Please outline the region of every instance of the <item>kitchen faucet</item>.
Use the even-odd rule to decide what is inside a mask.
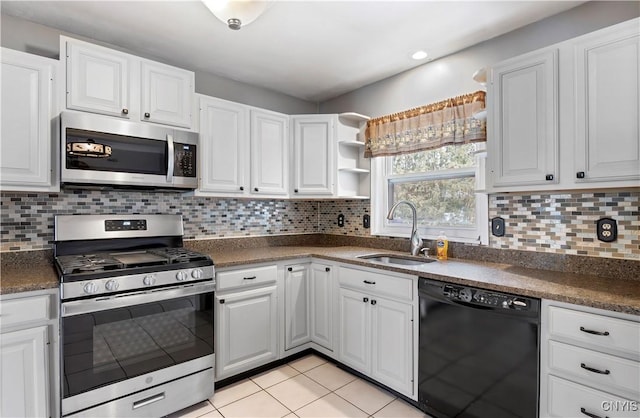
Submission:
[[[418,256],[423,243],[422,239],[419,236],[417,228],[417,215],[416,208],[414,204],[406,200],[402,200],[394,204],[390,210],[387,216],[387,220],[392,220],[395,211],[397,207],[401,204],[406,204],[411,208],[412,212],[412,222],[411,245],[411,254],[414,256]]]

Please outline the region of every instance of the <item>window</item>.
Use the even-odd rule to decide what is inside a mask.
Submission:
[[[387,220],[386,216],[393,203],[402,200],[407,200],[416,205],[420,237],[434,239],[443,231],[451,241],[483,243],[488,243],[488,229],[486,221],[488,215],[487,198],[486,194],[476,192],[479,187],[479,170],[482,165],[485,144],[479,143],[442,147],[438,149],[396,156],[376,158],[372,159],[372,198],[373,234],[391,236],[410,236],[412,217],[410,208],[405,205],[399,206],[395,212],[393,220]]]

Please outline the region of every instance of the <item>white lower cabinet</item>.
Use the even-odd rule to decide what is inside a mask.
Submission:
[[[287,266],[285,274],[285,351],[311,341],[310,326],[310,309],[309,267],[308,264]]]
[[[338,360],[402,394],[412,397],[414,393],[414,338],[416,334],[413,321],[414,309],[411,291],[407,300],[395,300],[385,295],[386,289],[402,289],[407,284],[411,285],[412,280],[373,272],[341,267],[338,272],[340,281],[339,298],[340,311],[339,328],[339,341]],[[398,296],[395,290],[389,293]]]
[[[542,306],[541,333],[540,417],[564,417],[575,416],[598,417],[638,417],[640,412],[640,317],[558,302],[543,300]]]
[[[278,358],[278,345],[277,290],[276,284],[277,270],[276,265],[269,268],[259,269],[257,274],[251,268],[216,274],[218,290],[222,287],[230,290],[218,291],[215,298],[215,316],[216,338],[215,342],[216,364],[216,381],[273,361]],[[224,283],[228,277],[224,274],[229,273],[229,279],[236,279],[239,274],[244,276],[243,280],[250,283],[260,277],[271,276],[273,280],[260,283],[253,287],[226,287]]]
[[[0,417],[44,417],[57,416],[58,410],[59,387],[57,380],[58,337],[56,291],[39,291],[6,296],[2,296],[2,302],[0,306],[2,321],[0,340],[0,367],[2,371],[0,385]]]
[[[334,304],[333,306],[335,284],[333,272],[333,268],[327,264],[312,263],[309,271],[310,285],[310,323],[311,341],[333,352],[333,334]]]

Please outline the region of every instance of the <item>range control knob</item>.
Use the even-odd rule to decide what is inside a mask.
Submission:
[[[183,281],[189,278],[188,274],[184,271],[178,271],[176,274],[176,279],[179,281]]]
[[[462,288],[464,289],[461,289],[458,295],[459,299],[466,302],[471,302],[472,298],[472,293],[471,289],[466,288]]]
[[[196,268],[191,272],[191,276],[192,278],[197,280],[202,278],[203,274],[203,273],[202,269],[198,268]]]
[[[502,307],[505,308],[510,308],[513,302],[509,299],[510,300],[504,300],[502,303]]]
[[[110,291],[114,291],[118,290],[119,286],[119,283],[115,280],[111,279],[113,280],[108,280],[105,285],[106,290]]]
[[[89,282],[84,285],[83,289],[86,294],[91,294],[95,293],[99,290],[99,286],[95,283],[93,282]]]
[[[143,278],[143,284],[147,286],[150,286],[155,284],[156,282],[156,277],[153,275],[148,275]]]

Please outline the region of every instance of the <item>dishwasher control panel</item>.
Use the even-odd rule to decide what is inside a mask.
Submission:
[[[447,284],[443,286],[442,291],[443,296],[451,300],[464,302],[476,305],[483,305],[498,308],[517,310],[530,310],[530,300],[512,295],[493,292],[485,290]]]

